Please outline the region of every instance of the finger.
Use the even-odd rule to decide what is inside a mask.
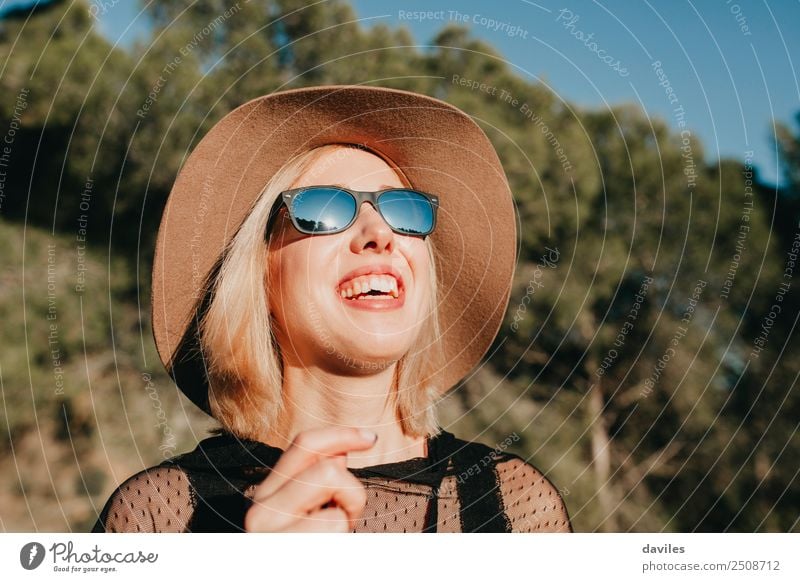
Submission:
[[[352,530],[347,514],[343,509],[338,507],[324,509],[313,512],[307,516],[301,517],[282,531],[288,532],[301,533],[321,532],[319,533],[346,533]]]
[[[276,514],[274,519],[282,521],[281,526],[285,526],[297,516],[305,515],[318,510],[329,501],[333,501],[337,507],[345,511],[353,528],[362,514],[367,500],[366,491],[361,482],[346,469],[342,469],[335,460],[322,460],[311,466],[266,499],[258,498],[253,502],[263,502],[271,509],[271,513]]]
[[[347,454],[346,453],[342,454],[334,455],[328,458],[338,464],[336,465],[343,469],[347,469]]]
[[[366,500],[366,492],[362,484],[346,468],[342,469],[334,459],[326,459],[318,462],[287,483],[277,493],[265,498],[253,497],[251,508],[245,514],[245,530],[250,531],[283,531],[299,518],[321,509],[329,509],[325,505],[344,511],[351,527],[355,527],[356,522],[361,516]]]
[[[299,433],[288,448],[281,456],[266,479],[260,484],[254,494],[259,497],[266,497],[273,494],[287,482],[304,470],[323,458],[331,456],[344,455],[351,450],[362,450],[367,449],[374,445],[376,438],[362,433],[361,429],[336,427],[312,429]]]

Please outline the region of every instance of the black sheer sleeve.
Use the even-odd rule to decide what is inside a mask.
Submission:
[[[556,488],[537,468],[518,457],[511,456],[511,458],[497,463],[496,468],[501,487],[504,506],[513,532],[572,532],[572,526],[564,500]]]
[[[195,504],[186,473],[178,468],[158,466],[137,473],[127,479],[112,493],[92,531],[113,533],[134,532],[156,533],[167,532],[174,533],[185,532],[192,515]]]

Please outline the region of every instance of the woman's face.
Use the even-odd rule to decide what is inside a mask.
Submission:
[[[299,358],[299,364],[355,374],[384,369],[402,357],[414,343],[426,313],[429,297],[429,259],[426,243],[420,238],[394,233],[371,204],[364,202],[355,221],[346,231],[325,235],[307,235],[295,230],[284,207],[275,223],[269,255],[269,287],[270,307],[276,326],[276,334],[285,357]],[[393,169],[378,156],[358,149],[348,148],[329,151],[319,157],[291,187],[337,184],[358,191],[374,191],[390,187],[405,187]]]

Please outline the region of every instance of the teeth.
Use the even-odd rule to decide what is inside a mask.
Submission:
[[[346,282],[340,289],[340,295],[344,298],[353,298],[373,290],[389,295],[395,298],[399,297],[399,291],[398,282],[392,275],[367,275]],[[361,301],[364,297],[358,297]],[[372,296],[374,299],[378,296]]]

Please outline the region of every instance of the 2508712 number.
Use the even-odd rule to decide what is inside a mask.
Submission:
[[[764,570],[780,570],[780,562],[777,560],[738,560],[732,562],[730,570],[734,571],[753,570],[759,571]]]

